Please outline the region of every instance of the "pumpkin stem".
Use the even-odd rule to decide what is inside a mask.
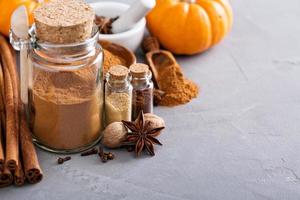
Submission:
[[[196,3],[196,0],[179,0],[182,2],[190,3],[191,4]]]

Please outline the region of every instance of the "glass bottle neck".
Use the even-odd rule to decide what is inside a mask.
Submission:
[[[111,77],[109,73],[107,73],[106,78],[107,83],[106,81],[107,86],[110,86],[108,87],[113,88],[117,90],[127,90],[131,85],[130,80],[131,82],[131,76],[128,76],[123,79],[119,80],[121,79],[116,79],[112,77]]]
[[[152,79],[151,81],[152,75],[150,71],[149,72],[149,73],[142,77],[132,77],[132,79],[131,83],[133,87],[144,87],[152,83]]]

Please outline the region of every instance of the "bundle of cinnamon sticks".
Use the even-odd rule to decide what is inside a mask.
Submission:
[[[14,184],[17,186],[22,186],[25,182],[34,183],[41,181],[43,174],[39,164],[35,148],[32,142],[32,138],[31,133],[26,122],[26,117],[23,104],[21,103],[20,96],[18,73],[17,74],[15,52],[8,43],[5,37],[0,34],[0,188]]]

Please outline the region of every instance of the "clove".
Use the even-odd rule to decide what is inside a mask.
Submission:
[[[108,153],[104,152],[103,148],[101,145],[99,148],[99,152],[98,154],[102,162],[105,163],[109,160],[113,160],[115,156],[114,155],[113,153],[109,152]]]
[[[102,162],[105,163],[108,161],[108,158],[106,154],[104,154],[101,158]]]
[[[109,160],[113,160],[114,158],[114,154],[110,152],[106,154],[108,159]]]
[[[57,161],[58,164],[62,164],[67,161],[72,159],[70,158],[72,157],[68,156],[63,158],[61,157],[59,157]]]
[[[91,149],[91,150],[81,153],[81,156],[87,156],[95,154],[99,153],[97,152],[99,151],[95,148]]]

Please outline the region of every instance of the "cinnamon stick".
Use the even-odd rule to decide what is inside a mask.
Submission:
[[[18,75],[16,66],[16,62],[15,57],[16,59],[15,51],[11,49],[10,45],[7,41],[4,36],[0,34],[0,54],[2,54],[2,65],[7,68],[11,76],[13,87],[14,88],[16,88],[16,90],[14,90],[14,95],[16,98],[15,105],[19,104],[18,103],[19,98],[19,94]]]
[[[6,127],[6,160],[5,169],[15,170],[14,178],[10,173],[12,180],[15,178],[15,185],[22,185],[24,181],[22,177],[22,172],[29,183],[36,183],[42,180],[43,174],[39,164],[35,148],[32,142],[32,138],[31,133],[26,122],[26,115],[24,110],[23,105],[20,100],[19,89],[19,84],[18,75],[16,69],[16,65],[14,59],[14,51],[11,51],[7,42],[4,37],[0,34],[0,52],[2,63],[2,67],[4,78],[5,91],[0,93],[5,94],[5,101],[6,121],[5,119]],[[20,153],[22,156],[23,166],[19,156],[18,140],[20,143]],[[6,176],[3,178],[10,178],[10,176]],[[0,72],[0,79],[1,77],[1,70]],[[8,174],[6,170],[6,175]]]
[[[13,182],[13,177],[10,171],[7,167],[8,166],[4,166],[4,170],[0,171],[0,188],[8,186],[12,184]]]
[[[0,88],[1,86],[0,95],[0,170],[1,172],[4,168],[5,161],[4,152],[4,134],[5,128],[4,130],[5,124],[5,116],[4,99],[2,97],[4,93],[2,89],[2,85],[4,88],[3,76],[1,62],[0,63]]]
[[[5,160],[4,156],[3,145],[2,146],[3,142],[2,134],[2,130],[0,127],[0,170],[1,172],[4,168]],[[2,127],[1,121],[0,119],[0,123]],[[1,115],[0,117],[1,119]]]
[[[16,54],[12,47],[11,46],[1,34],[0,36],[0,52],[2,60],[2,65],[3,69],[4,67],[8,69],[11,79],[12,83],[14,100],[14,108],[16,117],[16,121],[19,122],[19,96],[19,87],[20,89],[18,75],[16,64]],[[17,122],[16,127],[18,131],[18,129],[19,127]],[[4,70],[3,73],[4,75]]]
[[[16,186],[20,186],[24,185],[25,181],[25,179],[22,163],[20,158],[18,164],[17,168],[14,173],[14,183]]]
[[[21,147],[24,166],[24,170],[25,176],[27,179],[29,183],[36,183],[42,180],[43,174],[39,164],[35,148],[32,142],[32,135],[30,131],[26,122],[26,118],[24,109],[22,109],[21,115],[20,136]]]
[[[0,127],[4,133],[5,129],[5,103],[4,103],[5,101],[4,96],[5,92],[4,85],[4,80],[2,67],[1,62],[1,58],[0,61],[0,108],[1,124],[2,126]]]
[[[5,82],[5,95],[6,123],[6,163],[5,165],[11,170],[15,170],[17,165],[18,165],[18,134],[16,130],[16,125],[14,107],[13,90],[11,81],[10,76],[8,70],[4,66]]]
[[[5,38],[0,34],[0,51],[3,71],[4,75],[5,93],[5,99],[6,121],[6,161],[5,165],[11,170],[15,170],[18,164],[19,150],[18,144],[19,136],[19,130],[18,132],[19,124],[19,109],[18,104],[19,106],[18,82],[16,68],[16,64],[13,53],[11,50],[9,45]]]

